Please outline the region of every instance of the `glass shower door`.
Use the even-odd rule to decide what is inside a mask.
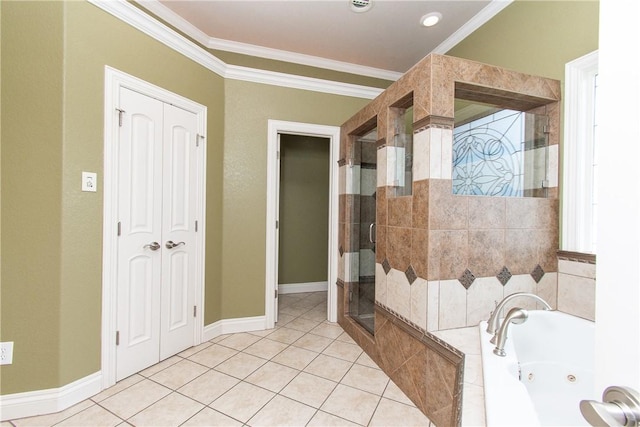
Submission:
[[[354,200],[355,219],[360,222],[353,228],[358,234],[359,255],[358,270],[358,282],[352,283],[349,306],[349,315],[371,333],[374,333],[375,277],[375,244],[376,202],[377,173],[376,169],[377,157],[376,143],[377,139],[377,133],[375,129],[361,137],[357,137],[355,144],[355,157],[360,160],[360,164],[354,167],[354,178],[359,179],[359,196]]]

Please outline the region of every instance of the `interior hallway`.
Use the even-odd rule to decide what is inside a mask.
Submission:
[[[19,426],[249,426],[431,426],[430,422],[337,324],[326,322],[327,292],[280,295],[279,303],[279,320],[275,329],[256,332],[224,335],[187,350],[124,380],[95,396],[59,413],[3,422],[0,427]]]

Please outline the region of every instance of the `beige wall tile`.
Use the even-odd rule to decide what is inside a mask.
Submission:
[[[387,306],[405,318],[411,318],[411,294],[410,285],[403,271],[392,269],[387,276]]]
[[[558,283],[558,273],[553,272],[551,273],[545,273],[541,280],[537,283],[536,288],[536,294],[545,300],[553,309],[557,309]],[[542,307],[539,303],[537,307],[540,310]]]
[[[495,307],[496,303],[500,302],[503,297],[503,287],[496,277],[483,277],[475,280],[467,291],[467,315],[466,326],[475,326],[482,320],[487,320],[491,312]]]
[[[558,262],[558,272],[560,273],[572,275],[587,278],[595,279],[596,273],[596,265],[594,264],[564,260],[560,259]]]
[[[595,320],[595,280],[561,273],[558,273],[558,310],[590,320]]]
[[[439,329],[447,329],[465,327],[466,325],[467,300],[466,290],[457,279],[452,280],[446,280],[440,281],[439,298]]]
[[[430,150],[430,133],[428,128],[415,134],[414,133],[413,144],[414,155],[413,160],[413,180],[415,181],[424,180],[430,178],[430,166],[429,162]]]
[[[410,320],[417,325],[425,330],[427,326],[427,294],[428,282],[424,279],[418,277],[410,287],[410,293],[411,313]]]
[[[387,276],[381,264],[376,262],[375,285],[375,295],[376,301],[383,305],[387,306]]]
[[[439,297],[440,281],[427,281],[427,324],[426,331],[434,331],[439,329]]]

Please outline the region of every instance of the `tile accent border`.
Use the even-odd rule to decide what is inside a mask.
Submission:
[[[596,264],[596,254],[591,254],[576,252],[560,250],[557,254],[558,259],[562,260],[592,264]]]

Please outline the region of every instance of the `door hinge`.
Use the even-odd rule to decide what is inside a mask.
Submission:
[[[118,119],[119,123],[119,127],[122,127],[123,125],[123,115],[125,112],[126,111],[121,109],[117,108],[116,107],[116,111],[118,112],[119,117]]]
[[[279,229],[279,220],[276,220],[276,229]]]
[[[279,161],[280,157],[280,151],[277,151],[277,158]]]
[[[119,331],[116,331],[116,346],[120,345],[119,344],[120,338]]]
[[[274,294],[274,298],[276,298],[277,300],[278,296],[278,291],[279,290],[275,289]]]
[[[353,296],[353,291],[349,291],[349,302],[352,302]]]
[[[196,145],[198,148],[201,140],[204,142],[205,136],[198,134],[196,136]]]
[[[118,222],[117,225],[117,236],[121,236],[121,222]]]
[[[198,222],[196,219],[195,224],[195,232],[198,232]]]
[[[197,306],[194,305],[193,310],[193,316],[195,319],[197,312]]]

